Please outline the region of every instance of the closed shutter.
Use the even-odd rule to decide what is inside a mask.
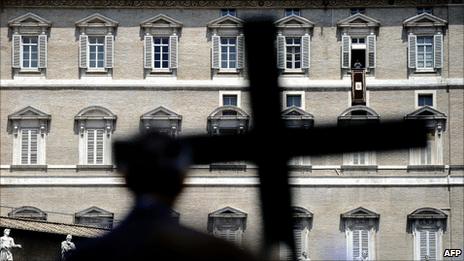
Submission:
[[[408,36],[408,67],[411,68],[416,68],[417,64],[416,52],[417,44],[416,46],[417,39],[416,35],[410,34]]]
[[[79,67],[82,68],[87,68],[87,52],[88,36],[86,35],[80,35],[79,38]]]
[[[245,54],[244,41],[244,37],[241,35],[237,37],[237,69],[243,69],[244,67]]]
[[[353,256],[352,254],[353,260],[359,259],[357,258],[360,256],[360,252],[361,232],[360,230],[356,230],[354,231],[353,232],[353,246],[352,250],[353,252]]]
[[[295,253],[297,258],[301,257],[302,251],[302,246],[303,240],[302,235],[303,237],[303,231],[300,229],[294,229],[293,231],[294,235],[295,249]]]
[[[36,129],[22,129],[21,132],[21,164],[37,164],[38,160],[38,130]]]
[[[434,68],[442,68],[443,60],[443,35],[441,34],[436,34],[438,35],[434,35],[434,44],[433,42],[434,48]]]
[[[95,136],[96,130],[94,129],[88,129],[87,132],[87,164],[95,164],[94,157],[95,159]]]
[[[102,129],[88,129],[87,132],[87,164],[103,164],[104,162],[104,130]]]
[[[29,157],[29,135],[28,130],[24,129],[22,130],[21,131],[21,164],[28,164],[29,160],[28,161]]]
[[[113,68],[114,60],[114,36],[112,35],[106,35],[105,38],[105,68]]]
[[[361,252],[360,254],[364,253],[364,252],[368,254],[369,256],[369,248],[368,250],[369,242],[369,234],[367,230],[361,230]]]
[[[104,131],[103,129],[99,129],[97,130],[96,131],[96,146],[95,144],[96,152],[95,151],[96,156],[95,163],[98,164],[103,164],[104,150]]]
[[[310,36],[307,34],[301,37],[303,38],[301,39],[302,43],[302,51],[301,49],[302,57],[302,67],[303,69],[307,69],[310,68]]]
[[[38,48],[39,52],[38,53],[38,67],[41,68],[46,68],[47,66],[47,35],[43,34],[42,34],[38,36]]]
[[[426,257],[429,260],[437,260],[437,232],[435,231],[423,230],[419,232],[420,254],[420,260],[427,260]]]
[[[235,230],[227,229],[217,229],[214,234],[218,237],[227,241],[240,245],[240,233],[239,229]]]
[[[368,35],[367,38],[367,46],[368,56],[367,58],[368,68],[375,68],[376,66],[376,36],[374,35]]]
[[[286,67],[286,54],[285,41],[285,37],[281,35],[278,35],[277,38],[277,67],[280,69],[285,69]]]
[[[351,67],[351,37],[347,35],[343,35],[342,38],[342,58],[342,68],[347,68],[347,69]]]
[[[169,38],[169,64],[170,62],[169,67],[172,69],[174,69],[178,67],[178,36],[176,35],[171,35]]]
[[[432,231],[428,231],[429,235],[429,243],[428,245],[429,249],[429,260],[437,260],[437,232]]]
[[[148,69],[152,69],[153,67],[153,36],[149,36],[148,35],[144,36],[144,68]]]
[[[212,68],[215,69],[219,69],[220,67],[220,37],[217,35],[213,35],[212,38],[212,52],[211,56],[212,60]]]
[[[12,39],[12,67],[15,68],[21,68],[21,35],[15,34],[13,34]]]

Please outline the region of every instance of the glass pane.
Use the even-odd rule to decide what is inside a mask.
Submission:
[[[160,61],[155,61],[154,64],[155,69],[156,68],[160,68]]]
[[[165,61],[163,61],[162,65],[164,66],[161,68],[168,68],[168,62],[166,59]]]
[[[98,67],[100,68],[104,67],[103,60],[99,60],[101,61],[98,61]]]
[[[165,55],[164,53],[162,57],[164,61],[167,61],[168,59],[168,54],[165,53]]]

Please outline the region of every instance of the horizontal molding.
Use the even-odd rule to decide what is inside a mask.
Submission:
[[[202,80],[162,80],[158,81],[142,80],[109,80],[103,79],[83,80],[43,80],[39,79],[21,80],[0,80],[0,88],[6,90],[23,90],[34,89],[57,90],[67,89],[88,90],[124,90],[128,89],[133,90],[188,90],[201,91],[224,90],[244,90],[248,89],[248,81],[240,78],[234,79],[226,79]],[[427,89],[460,89],[464,88],[464,79],[460,78],[454,78],[446,79],[435,77],[429,78],[414,78],[401,80],[395,79],[387,80],[367,79],[367,90],[404,90]],[[288,79],[282,78],[278,81],[282,89],[287,90],[329,91],[340,91],[349,90],[350,86],[350,79],[334,80],[312,80],[305,78],[296,78]]]
[[[289,184],[293,187],[306,186],[310,187],[343,186],[349,186],[353,187],[364,186],[406,186],[410,187],[431,186],[464,186],[464,176],[422,177],[424,176],[406,177],[335,177],[316,176],[312,177],[293,177],[289,178]],[[2,176],[0,179],[0,186],[124,186],[124,179],[119,176],[88,176],[84,177],[74,176]],[[210,177],[200,176],[198,177],[188,177],[185,181],[185,186],[259,186],[259,177]]]

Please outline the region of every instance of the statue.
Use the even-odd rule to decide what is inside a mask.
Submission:
[[[355,60],[357,61],[354,63],[354,68],[357,69],[362,69],[362,65],[359,60]]]
[[[0,261],[13,261],[13,256],[11,252],[11,248],[21,248],[23,247],[19,244],[15,244],[13,238],[9,236],[11,230],[7,228],[8,229],[4,229],[4,236],[0,237]]]
[[[70,252],[76,249],[75,245],[72,241],[71,243],[72,237],[73,236],[69,234],[66,236],[66,240],[61,243],[61,260],[63,261],[67,260],[67,256],[71,253]]]
[[[304,251],[301,253],[301,255],[298,260],[301,261],[308,261],[311,259],[307,256],[309,255]]]

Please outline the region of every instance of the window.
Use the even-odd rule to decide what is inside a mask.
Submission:
[[[112,213],[97,207],[91,207],[87,209],[86,209],[75,214],[75,224],[102,228],[107,229],[111,229],[113,226],[114,218],[114,214]]]
[[[242,240],[246,227],[246,223],[247,215],[245,212],[229,207],[224,208],[216,211],[208,215],[208,231],[215,236],[223,239],[238,245],[242,245]]]
[[[434,106],[433,101],[433,94],[418,94],[418,105],[419,107],[424,106],[428,106],[432,107]]]
[[[417,68],[433,68],[433,37],[431,36],[418,36],[417,39]]]
[[[226,16],[228,15],[233,16],[237,16],[237,14],[236,9],[226,8],[225,9],[221,9],[221,16]]]
[[[295,244],[295,253],[298,260],[309,260],[310,253],[309,250],[309,231],[312,226],[312,220],[313,214],[307,210],[303,208],[299,207],[292,207],[293,225],[293,232]],[[286,248],[281,248],[280,253],[280,260],[292,260],[290,251]]]
[[[26,219],[39,220],[46,221],[47,219],[47,213],[37,208],[29,206],[25,206],[17,208],[8,213],[8,217]]]
[[[350,13],[351,15],[358,14],[358,13],[361,14],[365,14],[366,11],[365,8],[350,8]]]
[[[111,166],[111,137],[115,127],[116,117],[112,112],[105,108],[97,106],[91,106],[80,111],[75,117],[75,133],[79,135],[79,168],[87,165],[94,166]]]
[[[182,116],[162,106],[157,108],[146,113],[141,116],[141,131],[157,131],[175,137],[178,135],[181,129]]]
[[[301,38],[299,37],[286,37],[286,55],[287,53],[286,62],[286,69],[300,69],[301,67]]]
[[[232,106],[236,106],[238,105],[237,102],[237,95],[223,95],[223,104],[224,106],[228,105]]]
[[[431,7],[417,7],[416,10],[416,14],[419,14],[417,15],[424,13],[433,14],[433,8]]]
[[[432,208],[420,208],[408,215],[407,222],[407,231],[413,234],[414,242],[414,260],[442,260],[442,241],[443,233],[446,231],[447,215],[440,210]]]
[[[45,70],[47,66],[47,41],[49,28],[51,27],[51,22],[33,13],[27,13],[11,20],[8,23],[12,30],[12,64],[14,77],[26,75],[30,76],[36,74],[45,77]]]
[[[104,68],[104,62],[105,52],[104,48],[105,44],[104,43],[104,37],[88,37],[89,59],[89,68]]]
[[[182,23],[166,15],[161,14],[141,22],[141,26],[144,33],[144,66],[145,70],[144,72],[146,77],[157,76],[176,76],[178,65],[178,39],[182,27]]]
[[[379,219],[380,215],[374,212],[361,207],[350,211],[349,211],[341,215],[342,228],[344,228],[347,242],[347,247],[346,260],[375,260],[375,234],[378,229]]]
[[[114,36],[115,30],[118,24],[116,21],[97,13],[95,13],[76,22],[76,25],[80,33],[79,38],[79,68],[81,68],[81,76],[87,76],[88,73],[95,73],[92,75],[111,76],[111,69],[113,68],[114,60]]]
[[[221,42],[220,46],[221,52],[221,69],[232,69],[236,68],[237,60],[237,53],[236,46],[237,38],[235,37],[221,37],[220,42]]]
[[[287,94],[286,97],[286,107],[290,107],[293,106],[298,107],[302,107],[301,95],[297,95]]]
[[[301,13],[300,9],[296,8],[292,8],[288,9],[285,9],[285,16],[289,16],[293,15],[300,16],[300,12]]]
[[[39,110],[29,106],[8,116],[8,124],[7,128],[9,133],[13,134],[13,165],[24,165],[22,166],[30,165],[34,166],[41,165],[45,165],[45,143],[51,116]]]

